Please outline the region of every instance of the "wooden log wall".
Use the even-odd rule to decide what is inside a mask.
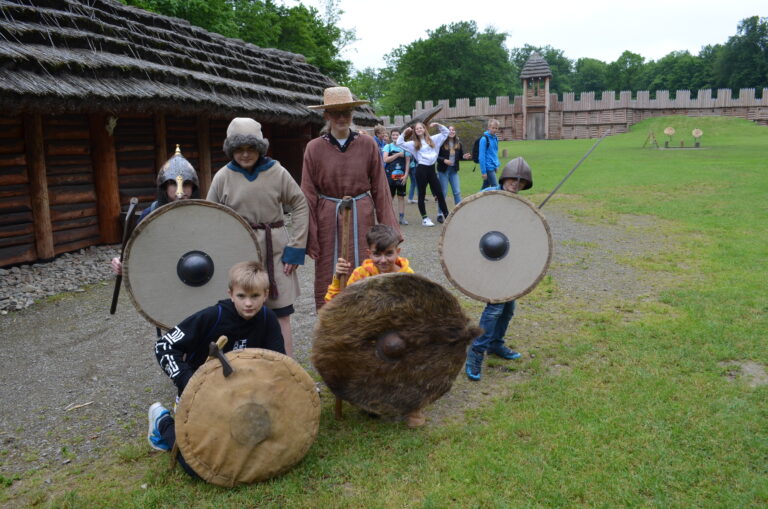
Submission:
[[[23,116],[0,117],[0,264],[11,264],[29,261],[37,258],[35,242],[34,225],[30,195],[30,189],[25,150]]]
[[[146,208],[156,199],[156,178],[157,174],[156,161],[155,130],[155,119],[151,116],[120,116],[114,131],[115,146],[118,174],[121,210],[127,210],[131,198],[136,196],[139,200],[139,210]]]
[[[737,96],[729,89],[699,90],[693,99],[691,91],[685,90],[676,91],[672,99],[670,91],[658,90],[652,100],[650,91],[638,91],[633,99],[631,91],[622,91],[618,95],[612,91],[603,91],[599,100],[594,92],[582,92],[576,100],[576,93],[565,93],[560,101],[557,94],[549,94],[550,111],[548,131],[550,139],[566,139],[596,137],[609,128],[614,134],[627,132],[630,126],[646,118],[669,115],[704,116],[730,116],[744,118],[768,127],[768,88],[763,88],[761,98],[757,99],[755,89],[740,89]],[[416,102],[413,116],[442,103],[443,109],[436,115],[435,120],[445,123],[453,119],[482,118],[498,118],[502,123],[501,135],[503,140],[522,139],[523,96],[516,96],[511,103],[508,96],[497,97],[492,106],[488,97],[475,98],[475,106],[470,106],[470,100],[466,98],[457,99],[452,107],[448,100]],[[544,104],[547,95],[535,94],[528,90],[527,107],[536,107]],[[406,117],[380,117],[384,126],[393,127],[401,125]]]
[[[156,198],[156,179],[158,171],[179,144],[183,154],[197,170],[201,181],[201,197],[205,198],[212,174],[228,162],[222,148],[230,118],[187,117],[158,114],[153,115],[125,114],[115,117],[109,114],[72,114],[62,115],[23,115],[10,117],[0,116],[0,267],[21,263],[52,259],[55,255],[93,245],[118,242],[122,231],[119,214],[127,209],[131,197],[139,198],[139,209],[147,208]],[[270,155],[281,162],[299,182],[303,152],[307,143],[318,134],[318,126],[280,126],[263,124],[263,133],[270,141]]]
[[[76,114],[68,115],[48,115],[43,117],[43,135],[45,147],[45,159],[54,249],[55,255],[100,243],[100,235],[97,212],[97,202],[92,163],[88,116]]]

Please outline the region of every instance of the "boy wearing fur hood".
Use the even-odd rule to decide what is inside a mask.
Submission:
[[[299,294],[299,284],[296,272],[298,266],[304,263],[309,221],[309,211],[303,192],[291,175],[279,162],[267,156],[269,142],[262,134],[261,125],[256,120],[249,118],[235,118],[229,125],[223,147],[225,154],[232,159],[214,175],[207,199],[228,206],[248,221],[255,230],[269,278],[269,295],[265,305],[277,315],[285,344],[286,353],[292,357],[292,340],[290,316],[294,311],[293,305]],[[284,207],[291,210],[292,228],[291,234],[285,227]]]

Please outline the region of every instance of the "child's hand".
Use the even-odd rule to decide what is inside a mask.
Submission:
[[[111,260],[111,267],[114,273],[120,275],[122,274],[122,264],[119,258],[117,257],[116,257]]]
[[[335,270],[335,274],[337,277],[343,275],[348,275],[351,270],[351,264],[347,261],[342,258],[339,258],[336,265]]]

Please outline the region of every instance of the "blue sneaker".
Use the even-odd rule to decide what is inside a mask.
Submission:
[[[165,440],[161,436],[159,429],[159,424],[162,419],[167,416],[170,417],[170,412],[159,402],[155,402],[149,407],[148,414],[148,419],[149,425],[147,438],[149,443],[152,448],[161,451],[169,451],[171,448]]]
[[[465,369],[468,379],[472,381],[479,381],[481,378],[481,372],[484,354],[477,352],[470,348],[467,354],[467,357]]]
[[[500,344],[500,345],[492,347],[488,349],[488,353],[507,360],[514,360],[520,358],[521,354],[515,351],[510,349],[504,344]]]

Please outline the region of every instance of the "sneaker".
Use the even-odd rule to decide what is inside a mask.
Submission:
[[[484,355],[475,351],[470,348],[467,354],[467,357],[465,369],[468,379],[472,381],[479,381],[481,378],[481,372]]]
[[[438,223],[444,223],[445,218],[444,218],[443,214],[438,214],[437,219]]]
[[[410,198],[407,202],[410,204],[416,204],[417,202],[417,200],[411,199]]]
[[[405,218],[401,218],[399,221],[399,224],[402,225],[408,225],[409,223]]]
[[[520,358],[521,354],[509,348],[506,345],[502,344],[495,347],[488,348],[488,353],[507,360],[514,360]]]
[[[422,226],[432,227],[435,226],[435,225],[428,216],[422,219]]]
[[[161,402],[155,402],[149,407],[148,414],[148,421],[149,425],[147,438],[150,445],[153,449],[161,451],[168,451],[171,449],[167,442],[161,437],[158,425],[162,418],[170,415],[169,410],[162,406]]]
[[[407,415],[405,420],[406,424],[409,428],[415,428],[420,427],[425,425],[426,421],[426,416],[422,410],[415,410]]]

